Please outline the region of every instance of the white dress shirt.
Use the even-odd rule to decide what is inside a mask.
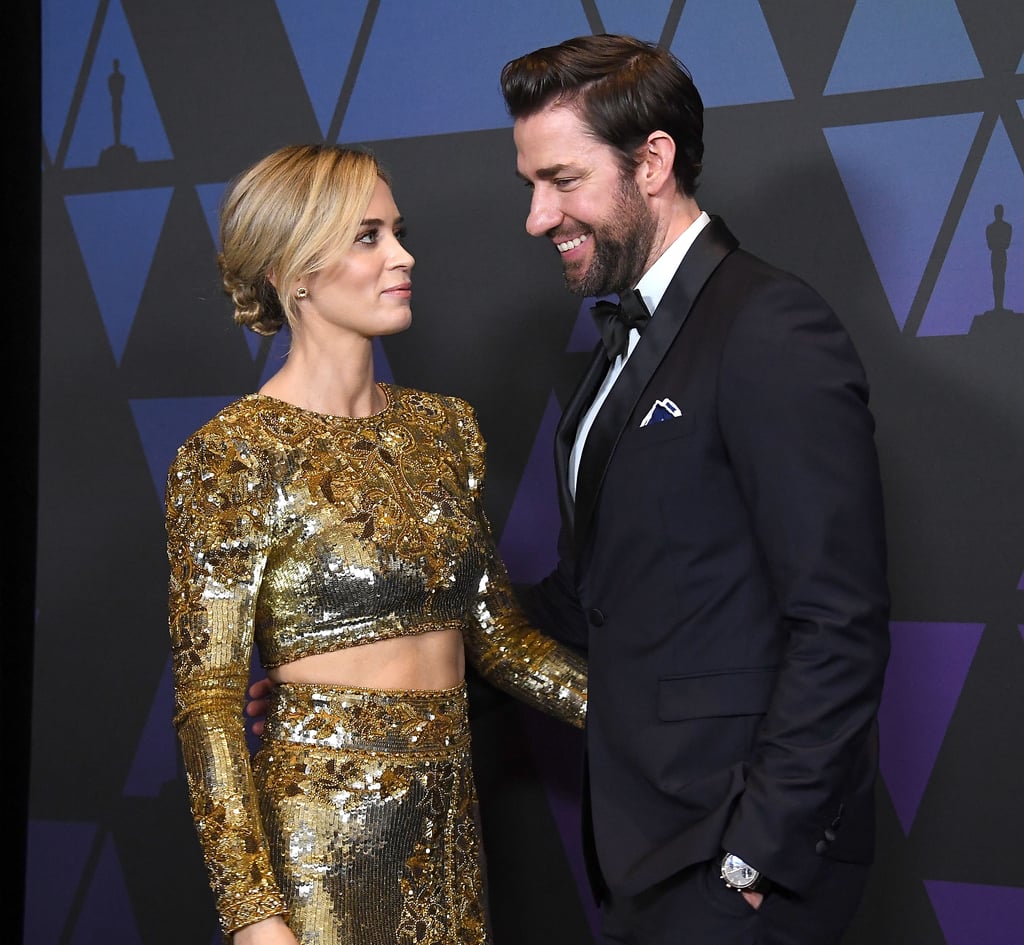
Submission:
[[[640,280],[636,287],[639,291],[649,312],[653,315],[686,253],[698,235],[710,221],[708,214],[702,211],[699,215],[662,254]],[[636,329],[630,329],[627,350],[612,363],[592,403],[580,420],[575,441],[569,457],[568,477],[571,494],[575,499],[576,485],[580,461],[589,431],[600,409],[627,361],[641,338]]]

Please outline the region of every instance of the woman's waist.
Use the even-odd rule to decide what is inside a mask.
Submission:
[[[271,691],[263,738],[264,743],[284,742],[325,748],[398,752],[430,751],[468,746],[469,734],[466,685],[462,683],[444,689],[383,689],[310,683],[279,683]]]
[[[465,650],[460,626],[456,624],[424,624],[416,627],[416,631],[352,645],[332,637],[307,641],[307,645],[277,654],[277,660],[271,660],[261,646],[261,658],[268,675],[275,683],[304,683],[378,690],[441,690],[456,687],[463,681],[465,670]]]

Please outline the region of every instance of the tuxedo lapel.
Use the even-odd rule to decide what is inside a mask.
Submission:
[[[703,229],[687,252],[639,343],[631,354],[590,429],[579,466],[573,524],[574,544],[578,552],[586,535],[605,473],[615,447],[641,395],[682,328],[700,291],[720,263],[738,244],[719,217],[713,215],[709,224]],[[559,467],[563,480],[566,468],[564,464]]]

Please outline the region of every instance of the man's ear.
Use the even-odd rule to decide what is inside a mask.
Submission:
[[[641,163],[638,169],[638,184],[643,192],[652,196],[660,192],[666,184],[674,181],[673,169],[676,152],[675,140],[667,133],[657,129],[648,135],[646,142],[641,147],[638,156]]]

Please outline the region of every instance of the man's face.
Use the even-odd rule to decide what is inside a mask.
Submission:
[[[517,171],[532,190],[531,204],[525,227],[532,236],[548,236],[562,257],[567,287],[580,296],[599,296],[619,292],[635,285],[650,263],[655,237],[655,222],[632,173],[623,175],[616,151],[590,134],[572,108],[561,106],[549,106],[538,113],[515,121],[514,136],[518,156]]]

